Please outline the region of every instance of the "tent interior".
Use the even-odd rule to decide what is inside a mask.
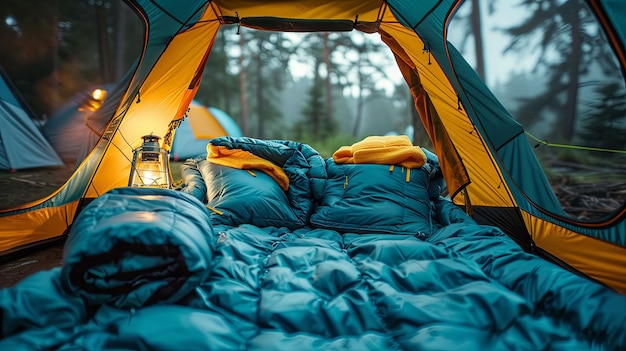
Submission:
[[[8,253],[65,235],[79,209],[87,202],[113,188],[127,184],[133,149],[139,145],[143,135],[153,133],[165,138],[172,133],[170,122],[183,117],[197,91],[213,41],[221,27],[242,27],[265,31],[300,32],[325,32],[360,31],[379,38],[390,49],[415,101],[415,107],[436,154],[443,159],[442,168],[451,197],[456,204],[466,207],[478,221],[500,226],[523,246],[543,251],[546,256],[620,289],[624,289],[624,281],[614,278],[623,272],[624,202],[619,200],[604,217],[587,221],[568,215],[556,198],[533,152],[538,148],[554,155],[557,144],[534,136],[520,126],[500,102],[482,83],[472,67],[464,61],[445,36],[449,18],[433,20],[433,14],[448,6],[443,4],[399,10],[387,3],[375,1],[365,3],[347,2],[342,4],[317,2],[304,6],[299,3],[281,7],[281,17],[275,16],[273,5],[215,1],[208,5],[202,2],[167,13],[179,20],[156,17],[149,19],[160,24],[146,36],[147,46],[133,77],[110,120],[98,143],[85,161],[66,184],[48,197],[2,213],[1,233],[10,233],[18,223],[25,223],[20,236],[9,236],[0,243],[1,252]],[[607,47],[618,46],[614,56],[617,62],[623,59],[619,37],[608,34]],[[416,35],[407,25],[423,25],[425,34]],[[460,12],[469,7],[452,2],[449,8]],[[142,116],[151,116],[148,129]],[[584,255],[579,251],[577,247],[586,247]],[[600,272],[599,267],[607,268],[609,273]]]
[[[611,145],[572,147],[583,138],[564,141],[564,134],[537,137],[548,125],[565,126],[559,114],[570,95],[545,95],[532,101],[549,106],[548,122],[536,122],[531,108],[510,109],[462,52],[464,37],[452,35],[453,15],[466,13],[470,2],[450,0],[408,1],[404,0],[278,1],[223,0],[207,1],[126,0],[146,27],[142,54],[97,142],[64,185],[41,200],[0,211],[0,257],[56,239],[66,239],[63,266],[39,276],[49,285],[61,281],[87,305],[106,305],[94,315],[113,329],[138,308],[136,324],[116,335],[104,334],[79,312],[83,340],[66,328],[56,334],[68,348],[84,341],[96,345],[124,345],[144,331],[164,343],[148,323],[154,317],[148,305],[200,307],[210,310],[206,323],[222,328],[209,335],[226,348],[246,347],[259,350],[270,345],[286,349],[298,344],[333,348],[339,341],[354,349],[365,346],[407,349],[423,344],[438,348],[462,334],[476,342],[467,349],[500,348],[528,334],[528,348],[591,348],[618,349],[626,344],[623,323],[626,319],[626,248],[626,206],[618,195],[624,182],[613,178],[612,201],[602,214],[589,218],[566,211],[544,166],[549,157],[571,149],[611,152],[617,165],[624,155],[624,134],[617,133],[617,142]],[[342,168],[336,155],[324,158],[308,144],[292,140],[244,137],[219,137],[207,144],[208,158],[187,160],[181,167],[189,193],[202,193],[193,199],[170,189],[130,187],[138,148],[146,146],[146,136],[157,136],[160,146],[150,152],[169,151],[177,128],[211,71],[205,69],[221,27],[263,32],[320,33],[360,31],[386,45],[407,88],[411,105],[428,141],[417,140],[409,149],[421,149],[418,171],[393,163],[363,162],[374,177],[358,178],[356,150],[360,142],[337,149],[354,164]],[[580,12],[595,17],[593,29],[602,34],[606,46],[590,58],[610,51],[613,70],[606,86],[576,93],[593,101],[624,100],[624,81],[626,25],[618,14],[626,13],[626,5],[610,1],[577,2]],[[380,227],[366,219],[379,219],[369,208],[386,208],[405,195],[401,191],[379,203],[366,186],[383,178],[377,173],[398,176],[403,187],[427,171],[425,181],[446,186],[420,188],[430,210],[439,216],[439,226],[407,228],[385,217]],[[428,319],[439,312],[419,308],[429,304],[413,288],[435,294],[459,293],[462,303],[484,307],[484,315],[498,320],[482,323],[487,317],[467,327],[453,317],[437,322]],[[240,213],[237,209],[256,209],[254,186],[276,184],[268,174],[289,183],[280,193],[297,215],[280,217],[287,230],[257,213]],[[124,281],[129,275],[119,274],[124,293],[93,271],[111,273],[108,258],[120,269],[140,246],[155,285]],[[471,283],[456,275],[448,282],[445,277],[427,288],[402,285],[416,277],[397,261],[401,257],[422,268],[432,278],[438,259],[455,261],[442,272],[450,273],[460,256]],[[233,160],[217,160],[234,150],[241,159],[266,158],[256,165],[272,172],[245,172],[246,182],[230,188],[226,180]],[[169,255],[156,247],[177,251],[180,260],[168,263],[172,271],[186,273],[160,281],[157,258]],[[348,196],[351,184],[361,190],[346,212],[325,211],[328,199]],[[612,111],[623,114],[623,104],[578,112],[592,119]],[[376,145],[388,153],[376,153],[374,159],[393,154],[382,140],[405,141],[403,137],[377,139],[373,136]],[[491,296],[472,285],[481,273],[494,289]],[[549,71],[507,82],[513,84],[533,80],[548,84]],[[504,318],[502,311],[519,302],[513,310],[529,319]],[[602,127],[624,128],[623,115],[618,120],[602,121]],[[231,207],[217,200],[228,200],[225,191],[237,193],[238,202]],[[582,71],[602,71],[603,65],[579,62]],[[584,86],[586,76],[568,73],[569,82]],[[27,337],[15,329],[6,334],[12,343]],[[438,302],[448,310],[457,296],[448,295]],[[297,265],[311,256],[316,264],[298,271]],[[16,294],[36,283],[35,278],[15,287]],[[307,295],[312,289],[325,296],[322,302]],[[606,175],[611,174],[590,161],[588,167]],[[519,38],[508,49],[531,44]],[[209,178],[223,187],[212,193]],[[457,229],[470,223],[472,236]],[[166,311],[196,326],[187,316]],[[420,209],[421,201],[400,207]],[[207,333],[190,338],[205,343]],[[14,301],[0,298],[0,309]],[[564,315],[573,316],[566,326],[561,325]],[[259,274],[244,269],[252,262]],[[584,311],[571,301],[592,306]],[[520,107],[525,98],[509,98]],[[465,302],[466,296],[478,296],[479,301]],[[338,263],[337,267],[324,266],[327,259]],[[507,251],[493,249],[504,241]],[[587,126],[581,118],[572,128]],[[489,308],[498,301],[496,317]],[[200,233],[212,232],[206,243]],[[171,221],[185,224],[164,228]],[[254,320],[246,307],[258,312]],[[374,318],[385,326],[368,324]],[[302,248],[312,244],[315,254]],[[342,301],[326,297],[338,293]],[[184,230],[192,239],[177,236]],[[487,334],[472,338],[482,328]],[[298,278],[303,271],[314,275]],[[595,105],[581,98],[580,104]],[[365,308],[374,303],[376,312]]]
[[[442,168],[450,195],[455,203],[466,207],[478,221],[500,226],[526,249],[545,250],[546,255],[577,270],[593,274],[594,278],[624,288],[624,282],[617,278],[623,272],[624,212],[623,200],[604,217],[587,222],[568,216],[556,197],[534,152],[538,145],[549,146],[556,144],[541,139],[533,145],[529,143],[528,134],[484,84],[473,69],[445,37],[451,16],[462,4],[455,2],[405,7],[377,1],[362,3],[354,1],[341,3],[313,2],[305,6],[300,3],[282,6],[278,18],[274,5],[216,1],[209,4],[201,2],[173,10],[174,5],[129,4],[155,14],[149,21],[159,24],[147,32],[144,52],[131,80],[98,143],[66,184],[48,198],[3,214],[0,233],[9,233],[17,223],[33,223],[23,225],[22,234],[1,242],[0,250],[5,253],[65,234],[75,216],[84,204],[113,188],[127,184],[133,150],[140,145],[143,136],[152,133],[164,138],[165,148],[169,147],[172,122],[184,116],[203,78],[204,69],[219,29],[224,26],[270,31],[299,32],[324,31],[360,31],[379,38],[391,51],[415,102],[415,107],[435,152],[443,161]],[[608,35],[606,45],[614,50],[616,62],[623,60],[617,36]],[[586,247],[585,254],[573,248]],[[416,34],[412,28],[423,26]]]

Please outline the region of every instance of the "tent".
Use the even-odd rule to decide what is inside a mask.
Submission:
[[[206,152],[206,148],[209,141],[214,138],[222,136],[232,136],[237,137],[242,136],[242,132],[236,122],[226,112],[214,107],[207,107],[194,100],[191,102],[187,115],[176,129],[171,147],[170,157],[174,160],[183,160],[195,157]]]
[[[63,165],[62,161],[32,119],[32,113],[24,103],[3,70],[0,71],[0,169],[7,170],[13,170]]]
[[[42,129],[45,136],[64,162],[68,164],[80,163],[97,142],[114,113],[125,91],[134,70],[134,66],[120,81],[114,84],[106,84],[92,88],[77,94],[62,106],[49,117]],[[98,91],[104,91],[103,96],[96,101],[92,94]]]
[[[591,223],[577,221],[565,215],[519,123],[515,121],[456,49],[446,39],[448,21],[461,4],[462,0],[314,0],[308,1],[190,0],[183,3],[173,0],[127,0],[144,22],[146,30],[144,48],[136,70],[115,113],[98,142],[67,183],[51,196],[13,211],[0,213],[0,255],[64,235],[79,211],[86,203],[110,190],[127,184],[133,149],[140,145],[142,136],[153,133],[162,137],[169,146],[174,121],[181,119],[196,94],[213,41],[220,26],[233,25],[272,31],[361,31],[378,36],[391,50],[411,92],[418,112],[440,161],[451,199],[481,223],[500,227],[523,247],[624,293],[626,287],[626,208],[611,214],[602,221]],[[626,67],[626,20],[626,3],[609,0],[588,1],[590,9],[596,13],[622,67]]]
[[[77,160],[86,140],[94,139],[96,142],[99,136],[95,130],[89,127],[89,122],[94,116],[97,110],[93,108],[89,108],[83,107],[90,98],[93,92],[101,89],[108,93],[111,89],[113,85],[107,85],[100,87],[91,89],[77,94],[68,101],[51,115],[42,128],[43,133],[65,163],[73,163]],[[95,138],[91,136],[95,134]]]

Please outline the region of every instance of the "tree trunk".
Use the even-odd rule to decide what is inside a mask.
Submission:
[[[231,88],[230,82],[225,89],[222,89],[222,91],[224,102],[224,107],[225,111],[229,116],[233,116],[233,106],[232,95],[233,91]],[[221,47],[224,48],[228,47],[227,39],[225,35],[218,35],[215,40],[222,40]],[[227,71],[225,66],[222,74],[227,77],[226,71]]]
[[[322,102],[317,99],[321,99],[321,90],[318,86],[321,84],[320,67],[320,63],[319,58],[316,58],[315,61],[314,78],[313,82],[314,86],[312,89],[312,109],[311,113],[312,121],[312,127],[311,132],[314,139],[319,139],[321,132],[321,127],[322,121],[320,120],[321,114],[319,102],[320,103]]]
[[[51,16],[51,29],[50,33],[51,37],[52,64],[53,68],[52,74],[53,76],[52,83],[53,87],[52,92],[51,101],[54,111],[60,106],[59,75],[59,67],[58,44],[58,16],[59,8],[58,1],[54,1],[55,6],[53,6],[56,12],[54,16]]]
[[[580,24],[580,19],[579,15],[580,7],[576,1],[572,1],[570,6],[573,6],[571,23],[571,54],[569,58],[570,61],[568,65],[569,69],[568,74],[569,77],[567,91],[567,102],[562,117],[563,122],[562,135],[565,142],[572,142],[574,137],[577,108],[577,103],[579,78],[579,71],[581,51]]]
[[[426,138],[426,133],[419,115],[417,110],[414,106],[411,110],[411,124],[413,127],[413,132],[412,139],[414,145],[423,145],[425,144],[421,141]]]
[[[126,36],[128,29],[128,12],[125,8],[126,5],[122,3],[117,3],[117,16],[116,31],[115,35],[116,39],[115,56],[115,64],[114,71],[115,73],[114,80],[118,80],[123,77],[128,68],[125,62],[124,55],[127,50],[127,41]]]
[[[257,106],[258,130],[258,137],[262,139],[264,138],[264,125],[265,103],[263,95],[263,64],[262,60],[264,40],[263,41],[260,37],[257,41],[258,47],[258,52],[256,56],[256,61],[257,75],[255,91],[256,91]]]
[[[248,119],[247,96],[247,89],[246,85],[247,75],[245,64],[244,65],[245,41],[244,34],[240,32],[239,37],[240,56],[239,59],[239,70],[240,99],[241,119],[241,128],[243,135],[248,135]]]
[[[324,121],[325,127],[329,129],[332,125],[332,122],[334,118],[333,111],[333,99],[332,86],[330,76],[331,71],[332,73],[331,51],[329,47],[328,37],[328,33],[324,31],[323,36],[324,56],[324,60],[326,67],[325,85],[326,97],[326,121]]]
[[[363,100],[363,90],[364,80],[363,75],[361,69],[361,61],[360,57],[361,53],[359,53],[359,60],[357,64],[358,88],[357,104],[356,109],[355,120],[352,132],[352,137],[357,137],[361,122],[362,118],[364,101]]]
[[[101,84],[107,83],[113,80],[110,74],[109,63],[110,53],[108,37],[107,34],[106,11],[103,4],[96,2],[95,6],[96,22],[96,27],[98,40],[100,64]]]
[[[484,51],[483,47],[481,18],[479,0],[472,0],[471,24],[475,47],[476,59],[476,71],[479,76],[486,82],[485,68],[484,61]]]

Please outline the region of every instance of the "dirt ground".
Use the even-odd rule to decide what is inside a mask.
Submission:
[[[5,170],[0,170],[0,208],[7,208],[39,199],[50,194],[60,187],[69,177],[72,173],[72,168],[66,167],[53,167],[49,168],[21,170],[13,172]]]
[[[53,246],[42,248],[29,254],[0,264],[0,289],[12,286],[16,284],[25,278],[39,271],[50,269],[53,267],[61,265],[63,254],[63,247],[61,243]]]

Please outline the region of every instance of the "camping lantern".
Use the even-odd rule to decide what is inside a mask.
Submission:
[[[139,187],[147,187],[170,188],[172,184],[172,178],[169,166],[169,155],[167,151],[159,146],[160,137],[153,135],[147,135],[142,137],[143,141],[142,145],[133,151],[133,157],[129,182],[128,186]]]

